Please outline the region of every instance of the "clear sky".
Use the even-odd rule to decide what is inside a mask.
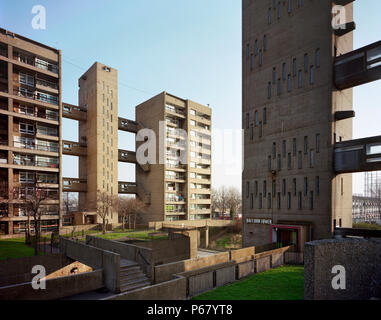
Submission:
[[[224,154],[232,154],[237,159],[241,157],[241,148],[236,130],[241,129],[241,0],[82,0],[78,1],[37,0],[0,0],[0,26],[4,28],[62,50],[63,62],[63,101],[77,104],[78,79],[96,60],[119,70],[119,116],[134,119],[135,106],[164,90],[175,95],[213,107],[213,129],[233,129],[234,141],[233,150],[224,150]],[[356,111],[356,118],[354,122],[354,138],[381,135],[381,81],[355,88],[354,107]],[[355,1],[355,20],[357,27],[355,34],[355,49],[381,39],[381,1],[371,0]],[[225,157],[223,163],[218,164],[219,157],[213,156],[213,186],[232,185],[241,188],[241,170],[230,171],[229,158]],[[47,17],[45,30],[34,30],[31,25],[33,16],[31,12],[33,5],[44,5]],[[63,139],[78,141],[77,126],[75,121],[64,119]],[[77,161],[75,157],[64,156],[63,175],[69,177],[77,177]],[[119,180],[134,181],[134,166],[120,163]],[[119,133],[119,148],[134,150],[134,135],[126,133]],[[354,192],[361,193],[363,184],[362,175],[355,175],[354,180]],[[220,145],[215,138],[213,154],[220,154]]]

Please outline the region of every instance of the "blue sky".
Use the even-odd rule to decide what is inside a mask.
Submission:
[[[210,104],[213,111],[213,127],[219,129],[241,129],[241,0],[235,0],[100,0],[62,1],[0,0],[0,26],[38,41],[62,50],[63,62],[63,98],[65,102],[77,104],[78,78],[96,61],[107,64],[119,70],[119,116],[134,119],[134,106],[165,90],[183,98],[188,98],[203,104]],[[381,111],[377,97],[381,91],[381,81],[355,88],[355,108],[357,115],[354,125],[354,138],[381,134]],[[355,49],[381,39],[381,1],[363,0],[355,2],[355,20],[357,27],[355,34]],[[213,165],[213,183],[215,187],[225,184],[241,187],[241,174],[228,174],[223,165]],[[47,12],[47,30],[35,30],[31,27],[32,7],[38,4],[43,5]],[[63,175],[77,177],[77,166],[76,158],[64,156]],[[64,120],[63,139],[77,140],[77,126],[74,121]],[[119,180],[134,181],[134,166],[120,164]],[[134,135],[121,133],[119,137],[119,148],[134,149]],[[361,192],[363,183],[361,176],[355,176],[354,192]],[[242,153],[238,145],[235,153]]]

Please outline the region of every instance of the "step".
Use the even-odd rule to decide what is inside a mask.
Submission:
[[[140,277],[135,279],[121,279],[120,282],[121,286],[131,285],[142,282],[149,281],[147,277],[145,276]]]
[[[140,266],[138,265],[134,266],[130,266],[124,267],[120,267],[120,270],[126,271],[129,270],[133,270],[140,269]]]
[[[128,270],[120,270],[120,274],[121,276],[124,275],[130,275],[143,272],[139,267],[138,269]]]
[[[120,291],[121,289],[121,292],[131,291],[142,288],[148,286],[152,285],[151,284],[150,282],[146,281],[147,282],[143,282],[133,285],[131,285],[121,286]]]
[[[132,280],[144,277],[146,278],[146,275],[142,272],[138,273],[137,273],[129,275],[120,275],[120,279],[121,281],[124,280],[122,281],[128,280]]]

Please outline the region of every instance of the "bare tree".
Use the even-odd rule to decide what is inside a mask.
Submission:
[[[112,195],[106,192],[104,192],[99,190],[97,191],[96,208],[97,214],[102,220],[102,233],[105,234],[106,232],[106,228],[108,221],[107,217],[112,211],[112,210],[118,206],[118,200],[117,196]]]
[[[212,200],[212,206],[214,210],[218,210],[221,214],[225,214],[227,207],[227,195],[226,188],[227,187],[223,186],[218,189],[216,189],[212,190],[212,197],[211,202]]]
[[[132,198],[120,197],[119,200],[119,214],[122,218],[122,228],[124,232],[126,218],[127,218],[129,226],[130,230],[132,226],[132,220],[133,222],[133,229],[136,229],[136,225],[137,217],[140,213],[144,212],[144,210],[146,206],[140,199],[136,198]]]
[[[226,195],[226,199],[227,207],[229,208],[232,220],[235,218],[233,217],[237,214],[239,207],[240,209],[242,199],[241,198],[241,194],[238,189],[234,187],[231,187],[227,190]]]
[[[64,192],[63,195],[62,199],[63,201],[63,208],[65,212],[65,214],[68,214],[71,210],[71,208],[76,207],[78,203],[76,198],[72,196],[69,192]]]

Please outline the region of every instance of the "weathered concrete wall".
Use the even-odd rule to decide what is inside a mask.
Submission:
[[[159,283],[170,280],[173,274],[199,269],[213,265],[214,265],[230,261],[229,260],[229,252],[218,254],[211,256],[200,258],[186,260],[167,264],[158,266],[155,267],[155,283]]]
[[[0,261],[0,287],[3,286],[31,281],[34,275],[31,274],[32,267],[36,265],[41,265],[45,267],[47,274],[51,273],[64,266],[72,262],[63,255],[59,254],[52,254],[54,255],[35,256],[19,258],[15,259],[11,259]]]
[[[236,279],[236,265],[232,265],[224,268],[218,269],[216,271],[216,285],[217,287],[222,286],[226,284],[234,282]]]
[[[139,243],[138,246],[152,249],[154,260],[156,265],[190,259],[190,238],[183,235],[179,235],[175,239],[165,240],[160,240],[144,242]]]
[[[189,285],[188,289],[189,295],[190,296],[194,296],[203,292],[208,291],[214,288],[213,278],[214,276],[214,272],[212,271],[211,271],[203,273],[192,276],[190,276],[188,281]]]
[[[92,272],[73,275],[46,280],[46,289],[38,290],[33,289],[31,282],[8,286],[0,288],[0,300],[53,300],[71,296],[77,294],[98,289],[103,287],[103,274],[102,270],[97,270]]]
[[[254,264],[254,260],[253,260],[237,264],[238,270],[238,279],[241,279],[255,273]]]
[[[306,244],[304,253],[305,263],[305,276],[304,289],[305,299],[312,300],[350,300],[369,299],[373,297],[381,298],[381,239],[335,239],[314,241]],[[336,266],[343,266],[345,269],[346,286],[345,290],[333,290],[332,281],[337,274],[332,274],[332,268]]]
[[[120,292],[120,255],[112,252],[69,240],[64,238],[60,237],[60,252],[70,258],[83,263],[96,269],[103,269],[103,274],[104,284],[107,288],[113,292]]]
[[[230,254],[230,260],[241,261],[243,262],[246,258],[246,261],[249,260],[253,259],[254,254],[255,256],[256,248],[254,247],[247,247],[249,248],[245,248],[231,251]]]
[[[78,274],[83,273],[90,272],[94,271],[93,268],[86,265],[80,262],[76,261],[61,268],[53,272],[47,274],[45,278],[47,281],[47,279],[51,279],[59,277],[69,276],[73,274]],[[74,268],[76,272],[71,272]]]
[[[176,276],[174,280],[172,280],[155,285],[148,287],[124,293],[105,299],[106,300],[185,300],[187,296],[187,283],[186,278],[180,276]]]
[[[262,257],[257,259],[256,258],[254,262],[255,268],[255,272],[258,273],[266,271],[270,269],[271,267],[271,256],[265,256],[267,257]]]

